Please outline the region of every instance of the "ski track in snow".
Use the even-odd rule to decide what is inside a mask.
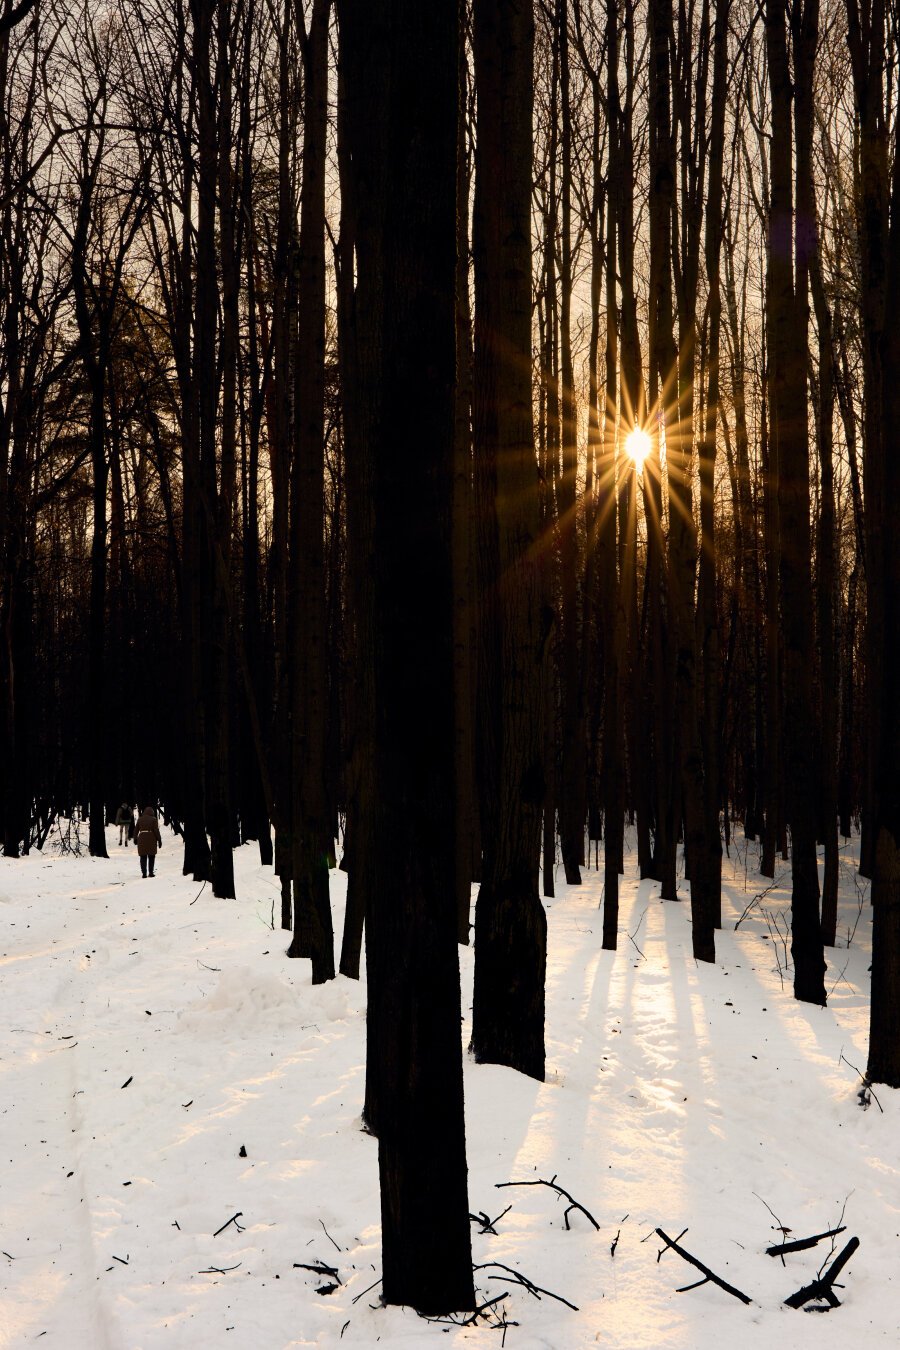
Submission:
[[[239,901],[217,901],[181,875],[178,843],[167,833],[152,888],[142,885],[134,850],[117,848],[109,830],[110,861],[36,854],[0,867],[0,1350],[36,1344],[56,1350],[143,1350],[232,1346],[245,1350],[317,1345],[500,1346],[498,1329],[447,1327],[377,1303],[379,1220],[376,1143],[358,1128],[364,1086],[365,986],[343,979],[313,990],[307,964],[285,959],[286,937],[269,926],[279,888],[251,845],[235,853]],[[689,902],[660,902],[657,885],[637,881],[632,850],[620,889],[619,952],[601,951],[601,878],[589,869],[580,888],[558,884],[548,908],[547,1083],[537,1084],[503,1068],[465,1062],[470,1209],[494,1216],[510,1204],[495,1236],[473,1233],[473,1260],[502,1262],[580,1307],[534,1299],[496,1268],[477,1272],[481,1300],[504,1294],[509,1350],[601,1346],[616,1350],[683,1350],[783,1346],[830,1349],[863,1342],[895,1346],[900,1336],[900,1096],[878,1089],[883,1109],[860,1110],[855,1066],[865,1068],[871,923],[867,894],[860,913],[852,849],[843,854],[839,947],[830,953],[826,1010],[795,1004],[774,923],[789,913],[789,870],[733,931],[748,902],[770,884],[756,873],[755,847],[737,839],[724,863],[723,923],[714,967],[691,959]],[[792,1311],[782,1301],[816,1275],[830,1244],[776,1261],[764,1254],[782,1224],[800,1238],[836,1225],[844,1206],[847,1229],[862,1245],[841,1276],[843,1307],[824,1315]],[[747,1308],[711,1284],[678,1294],[700,1274],[670,1251],[658,1262],[658,1225],[714,1270],[754,1299]],[[576,1211],[564,1226],[565,1201],[544,1186],[496,1189],[496,1183],[554,1176],[600,1223],[599,1233]],[[335,1266],[342,1282],[333,1293],[316,1295],[331,1279],[294,1268],[295,1261]],[[461,948],[465,1042],[471,1001],[472,951]],[[337,933],[342,920],[345,878],[335,871],[331,885]]]

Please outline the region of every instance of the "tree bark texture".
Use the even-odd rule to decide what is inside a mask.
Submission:
[[[784,0],[769,0],[766,12],[766,33],[772,108],[771,196],[769,221],[767,311],[770,351],[770,389],[773,450],[777,453],[781,541],[780,579],[784,646],[786,812],[791,831],[792,897],[792,948],[795,998],[825,1005],[825,970],[819,912],[812,712],[813,616],[811,565],[809,461],[806,423],[809,229],[798,208],[796,224],[793,217],[791,88],[787,44],[787,14]],[[804,63],[811,63],[817,35],[817,0],[806,0],[801,19],[795,18],[794,62],[798,94],[803,94]],[[811,117],[798,102],[796,117],[796,156],[799,180],[804,156],[810,153]]]
[[[357,373],[372,457],[374,529],[374,881],[367,918],[369,947],[378,946],[377,964],[369,967],[370,1002],[377,1006],[380,1113],[378,1130],[382,1209],[383,1298],[433,1314],[474,1307],[466,1176],[455,871],[452,527],[455,403],[456,172],[459,18],[457,0],[439,0],[425,7],[412,0],[339,0],[340,35],[347,76],[347,107],[357,207]]]
[[[531,149],[534,27],[532,9],[527,0],[477,0],[474,13],[474,46],[478,104],[475,225],[475,445],[479,527],[480,674],[479,731],[483,836],[483,875],[476,908],[472,1049],[480,1061],[506,1064],[542,1081],[544,1074],[544,989],[546,962],[546,918],[538,894],[541,814],[545,796],[542,735],[542,675],[553,616],[546,606],[538,552],[539,501],[532,415],[531,360]]]
[[[296,341],[294,438],[290,506],[290,610],[289,659],[291,700],[292,864],[294,903],[294,933],[288,955],[311,957],[313,984],[334,978],[334,948],[328,877],[334,845],[326,784],[326,740],[328,705],[324,519],[325,447],[325,332],[326,308],[325,237],[325,185],[328,120],[328,48],[330,0],[314,0],[308,33],[303,35],[305,107],[300,231],[296,257],[298,328]]]

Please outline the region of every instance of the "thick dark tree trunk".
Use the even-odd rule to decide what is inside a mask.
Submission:
[[[415,0],[338,0],[357,207],[357,372],[371,439],[374,524],[374,872],[368,932],[379,948],[376,966],[369,968],[370,1002],[377,1006],[379,1091],[386,1106],[378,1124],[382,1209],[382,1291],[387,1303],[409,1303],[424,1313],[439,1313],[474,1307],[466,1176],[455,875],[452,536],[451,506],[454,465],[456,189],[459,15],[457,0],[421,5]]]
[[[93,475],[93,511],[89,637],[90,724],[90,804],[89,849],[91,856],[108,858],[106,842],[105,785],[106,769],[105,675],[106,590],[107,584],[107,500],[108,466],[106,456],[105,415],[105,371],[93,361],[90,434]],[[85,340],[90,341],[89,331]]]
[[[278,187],[272,307],[272,377],[266,406],[272,490],[272,517],[268,580],[272,597],[274,705],[272,727],[275,757],[274,790],[278,806],[274,848],[275,870],[281,881],[281,929],[292,930],[292,848],[291,841],[292,811],[288,607],[289,537],[292,408],[293,394],[291,371],[296,315],[296,294],[293,255],[296,228],[294,179],[295,103],[295,74],[293,68],[291,0],[283,0],[278,21]]]
[[[345,465],[348,563],[347,583],[352,621],[348,626],[350,680],[347,695],[348,758],[347,773],[348,794],[344,865],[348,872],[347,903],[340,958],[340,973],[359,979],[364,927],[370,904],[373,836],[372,738],[374,722],[372,598],[371,593],[373,534],[371,473],[372,467],[368,447],[367,407],[361,402],[355,325],[354,264],[356,210],[348,128],[346,74],[339,50],[338,93],[338,161],[341,195],[340,239],[336,254],[337,307]],[[377,1068],[373,1052],[377,1045],[376,1010],[370,1006],[368,1017],[365,1123],[373,1133],[377,1133]],[[375,951],[370,947],[367,953],[370,980]]]
[[[721,648],[717,598],[717,565],[715,519],[715,481],[717,426],[719,414],[721,332],[722,311],[720,266],[723,231],[723,181],[725,118],[727,86],[727,49],[730,0],[719,0],[712,39],[713,60],[712,119],[713,129],[709,152],[709,186],[706,221],[705,256],[709,292],[708,311],[707,376],[703,429],[700,445],[700,500],[701,542],[698,603],[703,679],[703,703],[701,731],[704,766],[704,807],[709,896],[714,927],[721,928],[721,883],[722,851],[720,830],[721,756],[720,673]]]
[[[634,80],[634,4],[629,0],[626,4],[626,63],[628,82],[622,122],[621,216],[619,252],[623,291],[622,354],[623,395],[622,406],[626,432],[650,419],[651,450],[644,464],[643,485],[647,531],[647,573],[648,615],[645,648],[649,656],[646,699],[652,711],[653,751],[652,766],[655,827],[652,874],[660,883],[662,899],[677,900],[677,843],[680,830],[680,794],[674,789],[679,731],[674,714],[674,688],[669,606],[664,603],[666,562],[663,529],[661,458],[658,433],[663,399],[671,396],[671,385],[666,386],[661,398],[658,357],[659,303],[660,286],[666,284],[661,269],[671,267],[657,240],[650,255],[648,334],[649,356],[647,401],[641,395],[638,408],[631,390],[640,373],[634,281],[634,157],[632,115]],[[654,208],[656,231],[663,218],[658,201]]]
[[[824,291],[819,256],[812,257],[811,278],[819,341],[817,436],[820,470],[820,500],[817,527],[817,562],[816,591],[821,713],[819,768],[819,827],[824,840],[824,866],[821,915],[823,945],[834,946],[836,937],[839,877],[839,856],[837,826],[838,780],[838,745],[837,740],[839,691],[835,615],[836,570],[834,473],[833,462],[833,423],[835,402],[832,322]]]
[[[326,785],[326,736],[328,707],[324,521],[325,437],[325,181],[328,120],[328,43],[330,0],[315,0],[308,33],[303,38],[305,109],[297,294],[299,323],[296,342],[294,455],[292,470],[290,525],[290,664],[293,806],[292,811],[292,866],[294,897],[294,936],[287,955],[311,957],[314,984],[334,978],[333,932],[329,891],[329,871],[334,846]]]
[[[795,998],[823,1005],[826,1001],[816,845],[815,766],[812,719],[813,621],[807,416],[807,355],[809,227],[802,218],[803,194],[799,195],[794,269],[785,241],[793,238],[791,85],[787,51],[785,0],[769,0],[765,16],[772,108],[771,192],[768,258],[767,313],[770,345],[772,450],[777,453],[781,531],[781,587],[785,664],[785,773],[787,818],[791,828],[792,900],[792,948]],[[803,159],[810,154],[812,111],[809,95],[818,26],[817,0],[806,0],[801,16],[795,11],[796,154],[798,182],[803,183]]]
[[[776,859],[781,830],[779,785],[781,781],[782,675],[779,622],[780,578],[780,515],[778,485],[778,445],[771,433],[771,401],[767,398],[768,384],[765,376],[761,416],[761,453],[764,503],[765,599],[765,668],[764,767],[762,791],[764,810],[760,871],[765,877],[774,878]],[[771,333],[767,337],[771,346]]]
[[[542,734],[542,674],[553,615],[547,609],[536,551],[539,529],[538,484],[533,432],[531,373],[531,156],[534,27],[529,0],[475,0],[474,45],[478,106],[475,229],[475,449],[479,489],[480,559],[479,579],[481,680],[479,722],[484,862],[475,923],[475,976],[472,1046],[478,1060],[506,1064],[541,1080],[544,1076],[544,989],[546,958],[546,919],[537,891],[541,817],[545,794]]]
[[[561,781],[558,795],[561,851],[567,884],[581,884],[580,866],[584,864],[584,834],[586,803],[585,722],[579,674],[583,650],[583,635],[579,631],[579,611],[578,600],[580,560],[576,483],[578,466],[571,310],[573,285],[571,201],[572,193],[572,119],[569,54],[569,0],[556,0],[556,37],[559,59],[561,116],[561,155],[560,336],[562,432],[562,471],[559,487],[559,528],[561,563],[561,615],[562,621],[560,673],[561,743]]]
[[[624,742],[619,694],[623,638],[619,612],[616,488],[617,371],[618,355],[616,265],[618,205],[621,198],[621,160],[618,122],[614,113],[618,106],[618,4],[609,0],[605,29],[609,131],[608,171],[609,183],[605,243],[606,258],[605,405],[599,461],[597,559],[603,662],[603,707],[601,768],[604,829],[603,946],[607,951],[617,949],[619,871],[623,850],[624,812],[623,758]]]
[[[461,42],[459,56],[460,97],[458,114],[457,183],[456,347],[457,360],[453,526],[454,600],[454,682],[456,709],[456,780],[457,858],[456,875],[459,943],[470,944],[471,884],[476,874],[475,843],[474,711],[473,688],[474,684],[472,631],[474,602],[472,570],[473,482],[472,438],[471,424],[473,356],[470,295],[469,238],[470,156],[468,140],[468,70],[465,49]]]
[[[894,128],[884,126],[884,73],[886,53],[886,14],[883,6],[860,6],[856,0],[847,0],[848,34],[859,123],[859,175],[857,189],[861,264],[866,436],[864,453],[867,609],[867,693],[869,724],[869,755],[873,930],[868,1080],[900,1088],[900,705],[896,696],[900,677],[900,533],[893,527],[892,512],[900,491],[900,463],[892,445],[900,412],[900,331],[895,320],[900,299],[900,116],[893,105]],[[889,148],[894,162],[889,175]]]
[[[875,775],[875,851],[872,889],[873,925],[870,1036],[867,1075],[870,1080],[900,1088],[900,705],[896,696],[900,681],[900,536],[895,528],[882,528],[883,664],[883,702],[880,714],[881,740]],[[900,300],[900,118],[895,110],[891,215],[886,294],[886,313],[895,317]],[[900,417],[900,337],[896,322],[891,322],[885,345],[883,389],[884,393],[882,445],[887,449]],[[879,509],[885,523],[891,520],[891,506],[900,499],[900,465],[896,453],[886,453],[884,469],[886,492]],[[870,662],[878,659],[878,653],[870,651]],[[869,586],[878,584],[877,577],[872,577]]]

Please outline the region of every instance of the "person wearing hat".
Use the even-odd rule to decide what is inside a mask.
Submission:
[[[142,878],[154,877],[155,856],[162,843],[156,812],[151,806],[146,806],[139,817],[136,826],[136,838],[141,868]]]

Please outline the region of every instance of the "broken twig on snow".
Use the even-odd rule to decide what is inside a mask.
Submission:
[[[786,1242],[766,1248],[766,1254],[773,1257],[809,1249],[825,1239],[833,1237],[846,1230],[847,1226],[843,1225],[812,1236],[808,1238]]]
[[[481,1316],[487,1317],[489,1312],[509,1296],[508,1290],[500,1295],[478,1306],[471,1312],[460,1318],[449,1316],[434,1316],[422,1313],[418,1314],[422,1320],[430,1322],[462,1327],[474,1325]],[[496,1326],[505,1325],[498,1320]]]
[[[579,1311],[578,1307],[565,1298],[535,1284],[526,1276],[510,1267],[498,1262],[488,1262],[473,1266],[474,1271],[493,1268],[504,1271],[507,1275],[525,1288],[533,1296],[540,1301],[541,1295],[545,1295],[564,1304],[574,1311]],[[499,1279],[504,1277],[496,1275],[489,1275],[488,1278]]]
[[[745,1304],[751,1304],[752,1300],[745,1294],[719,1277],[705,1265],[679,1245],[677,1240],[671,1238],[658,1226],[655,1233],[674,1251],[703,1274],[704,1279],[687,1286],[682,1287],[676,1292],[686,1292],[710,1281]],[[658,1263],[664,1253],[660,1251],[657,1256]],[[678,1236],[683,1236],[686,1229]]]
[[[293,1263],[293,1269],[304,1269],[322,1275],[326,1275],[337,1281],[338,1284],[342,1284],[339,1273],[336,1269],[321,1262],[316,1262],[311,1264],[301,1263]]]
[[[242,1215],[242,1211],[238,1211],[230,1218],[218,1229],[211,1235],[215,1237],[222,1233],[233,1222],[238,1232],[244,1231],[245,1226],[240,1225],[237,1221]]]
[[[351,1303],[354,1304],[366,1294],[378,1286],[382,1282],[380,1277],[376,1281],[351,1299]]]
[[[785,1300],[785,1305],[797,1309],[814,1300],[825,1300],[831,1308],[840,1307],[840,1301],[833,1291],[836,1279],[845,1265],[860,1245],[859,1238],[854,1235],[826,1271],[808,1285],[803,1287]]]
[[[517,1187],[524,1186],[546,1186],[565,1198],[570,1202],[564,1214],[565,1225],[566,1229],[570,1229],[568,1214],[574,1209],[581,1211],[593,1226],[595,1230],[599,1231],[600,1225],[591,1213],[567,1191],[556,1183],[556,1173],[549,1181],[542,1179],[523,1181],[511,1181],[504,1183],[495,1183],[495,1188]]]
[[[488,1214],[484,1211],[469,1214],[470,1220],[481,1225],[480,1234],[485,1234],[498,1235],[495,1225],[511,1210],[512,1206],[511,1204],[493,1219],[489,1218]]]
[[[865,1110],[869,1107],[871,1100],[875,1101],[880,1111],[883,1115],[883,1107],[872,1089],[870,1080],[844,1056],[842,1049],[838,1060],[847,1064],[859,1077],[862,1085],[857,1095],[860,1106]]]

